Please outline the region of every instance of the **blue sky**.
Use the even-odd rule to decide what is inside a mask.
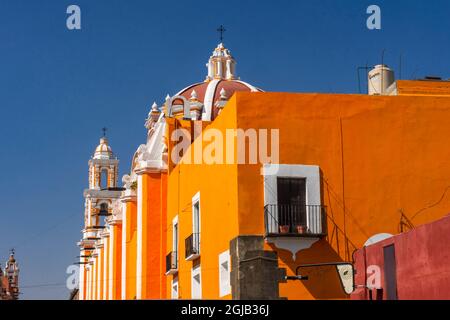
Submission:
[[[398,72],[399,58],[403,54],[402,78],[409,78],[430,75],[450,77],[449,51],[450,4],[447,0],[421,1],[310,0],[306,1],[221,1],[71,0],[0,0],[0,166],[2,170],[0,184],[0,258],[3,264],[11,247],[15,247],[21,267],[22,299],[65,299],[69,296],[65,284],[67,266],[76,261],[77,247],[83,220],[83,190],[87,185],[87,163],[101,135],[101,128],[107,126],[111,146],[121,160],[121,174],[127,173],[133,153],[146,137],[144,120],[153,101],[162,102],[163,98],[194,82],[202,81],[206,75],[205,63],[218,42],[217,27],[223,23],[227,29],[224,41],[238,61],[238,73],[243,80],[269,91],[358,93],[357,67],[380,63],[382,50],[386,49],[385,62]],[[382,31],[369,31],[366,27],[366,8],[371,4],[380,5],[382,12]],[[66,8],[71,4],[80,5],[82,13],[82,31],[69,31],[66,27]]]

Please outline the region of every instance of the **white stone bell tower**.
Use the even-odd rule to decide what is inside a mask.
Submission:
[[[123,188],[118,187],[118,179],[119,159],[114,155],[104,132],[104,134],[92,157],[89,161],[89,187],[84,192],[85,203],[84,218],[84,228],[82,231],[83,238],[78,244],[80,248],[80,299],[85,299],[85,290],[84,286],[86,273],[88,269],[92,267],[93,259],[98,253],[98,249],[103,246],[103,239],[108,233],[109,228],[108,219],[112,216],[113,208],[121,195]]]

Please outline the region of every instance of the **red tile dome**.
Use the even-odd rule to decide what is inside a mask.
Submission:
[[[176,96],[182,96],[189,100],[192,96],[194,91],[198,101],[204,104],[204,115],[203,120],[214,120],[218,114],[218,110],[215,106],[216,103],[220,98],[223,89],[228,100],[236,91],[253,92],[259,92],[263,91],[245,82],[238,80],[234,80],[214,79],[209,81],[201,83],[197,83],[185,88],[176,94]]]

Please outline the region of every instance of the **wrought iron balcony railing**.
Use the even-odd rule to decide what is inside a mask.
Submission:
[[[296,205],[271,205],[265,205],[265,230],[266,236],[286,236],[309,237],[323,237],[327,234],[326,217],[326,207],[318,205],[308,205],[304,206]]]
[[[200,255],[200,234],[198,233],[194,233],[189,236],[189,237],[185,239],[185,256],[186,260],[193,260],[199,257]]]
[[[178,270],[178,265],[177,252],[170,252],[166,257],[166,274],[173,274],[177,272]]]

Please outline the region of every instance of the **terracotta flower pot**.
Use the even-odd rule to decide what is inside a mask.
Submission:
[[[289,225],[281,225],[279,226],[280,232],[281,234],[285,234],[289,233]]]
[[[297,230],[297,233],[300,234],[306,234],[307,232],[307,227],[303,225],[298,225],[296,226]]]

